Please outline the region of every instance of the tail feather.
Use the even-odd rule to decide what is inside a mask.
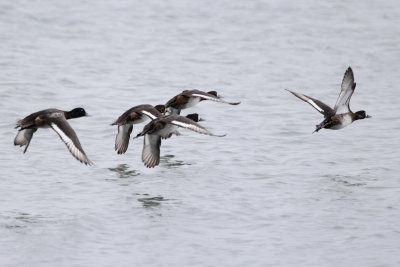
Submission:
[[[316,124],[316,128],[313,133],[317,132],[323,128],[325,128],[332,123],[330,122],[332,121],[328,121],[324,120],[324,121],[317,125]]]

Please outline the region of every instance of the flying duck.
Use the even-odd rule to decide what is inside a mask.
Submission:
[[[170,112],[170,114],[178,114],[179,116],[181,110],[191,107],[195,105],[201,101],[208,100],[233,105],[237,105],[241,102],[228,102],[221,99],[218,95],[216,91],[205,92],[198,90],[186,90],[175,96],[168,101],[165,106]]]
[[[129,140],[134,124],[138,124],[145,121],[149,118],[153,120],[163,115],[165,111],[165,105],[159,105],[155,106],[144,104],[133,107],[126,111],[113,123],[110,125],[118,125],[118,132],[115,139],[115,149],[118,154],[122,154],[126,152],[129,144]]]
[[[17,122],[16,129],[19,128],[18,133],[14,140],[14,145],[25,146],[24,153],[26,153],[34,133],[36,132],[38,128],[47,128],[51,127],[59,136],[66,145],[71,154],[82,163],[86,165],[91,165],[92,163],[87,156],[84,151],[74,130],[66,120],[76,118],[87,116],[86,111],[82,108],[76,108],[70,111],[64,111],[56,109],[46,109],[33,113]]]
[[[335,105],[333,109],[321,101],[305,95],[288,90],[290,92],[297,97],[304,101],[308,103],[315,109],[323,115],[324,115],[324,120],[320,124],[316,125],[316,128],[314,132],[318,132],[321,128],[336,130],[341,129],[349,125],[356,120],[360,120],[366,118],[370,118],[363,109],[354,113],[350,109],[349,103],[352,96],[356,87],[356,83],[354,81],[354,75],[352,70],[350,67],[346,70],[341,86],[341,91]]]
[[[142,153],[142,160],[145,166],[149,168],[152,168],[158,165],[160,160],[160,153],[161,139],[171,138],[172,134],[180,135],[180,133],[176,130],[180,127],[188,129],[198,133],[212,136],[216,136],[221,137],[225,135],[216,135],[212,133],[205,128],[189,118],[178,115],[174,115],[169,115],[162,117],[156,119],[145,125],[142,132],[137,135],[136,138],[144,135],[144,143]]]

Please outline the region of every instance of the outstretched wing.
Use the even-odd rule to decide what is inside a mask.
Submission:
[[[341,87],[341,91],[335,104],[334,109],[337,114],[346,113],[350,111],[349,103],[352,95],[353,94],[356,87],[356,83],[354,81],[354,75],[352,69],[349,67],[346,71],[344,75]]]
[[[188,129],[198,133],[213,136],[215,136],[222,137],[226,135],[216,135],[212,133],[202,126],[192,120],[188,118],[176,115],[172,118],[172,119],[170,123],[174,125]]]
[[[24,152],[25,154],[28,148],[34,133],[37,131],[37,128],[28,128],[18,131],[17,135],[14,140],[14,145],[25,146]]]
[[[158,165],[160,160],[160,153],[161,137],[157,135],[145,134],[144,137],[144,141],[142,153],[142,160],[144,164],[147,168],[152,168]]]
[[[308,103],[315,109],[319,112],[325,116],[323,117],[329,117],[334,115],[335,113],[335,111],[327,105],[321,101],[318,100],[302,94],[291,91],[287,89],[286,90],[290,92],[297,97],[302,100]]]
[[[88,158],[82,148],[78,138],[75,132],[64,117],[58,117],[52,119],[50,125],[53,130],[58,134],[61,139],[66,145],[71,154],[78,160],[86,165],[91,165],[92,163]]]
[[[115,143],[115,150],[116,150],[118,154],[122,154],[126,152],[129,145],[130,134],[131,134],[133,127],[131,124],[124,124],[126,125],[122,125],[118,126],[118,132],[116,136]]]
[[[208,93],[202,92],[197,92],[190,95],[198,97],[200,97],[204,99],[213,101],[217,102],[222,103],[233,105],[237,105],[241,103],[242,102],[231,102],[225,101],[220,98],[219,97]]]
[[[143,110],[137,111],[140,113],[147,116],[148,117],[152,120],[153,120],[159,117],[160,115],[161,117],[161,113],[154,109],[154,112],[153,110],[149,111],[151,110]]]

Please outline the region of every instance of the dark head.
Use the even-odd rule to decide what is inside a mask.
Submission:
[[[217,91],[209,91],[208,94],[215,95],[213,96],[218,97],[218,95]]]
[[[161,113],[164,114],[166,110],[166,106],[164,105],[163,105],[159,104],[161,105],[156,105],[155,108],[157,110]]]
[[[67,119],[80,118],[78,117],[88,116],[88,115],[84,109],[82,108],[76,108],[68,112],[67,113],[66,115]]]
[[[200,118],[199,114],[195,113],[187,115],[186,114],[186,118],[190,119],[195,122],[204,121]]]
[[[370,118],[372,116],[367,115],[365,111],[363,110],[359,111],[358,110],[355,114],[355,120],[358,120],[366,118]]]

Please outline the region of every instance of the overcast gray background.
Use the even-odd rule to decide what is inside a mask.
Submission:
[[[399,129],[398,109],[400,74],[400,9],[398,1],[280,1],[127,1],[80,0],[64,1],[0,1],[0,266],[400,266],[400,230]],[[127,109],[138,104],[160,104],[183,89],[217,90],[226,100],[243,101],[240,106],[204,102],[185,112],[199,112],[205,120],[201,124],[217,134],[227,134],[225,138],[208,137],[181,129],[183,135],[164,141],[161,148],[161,163],[156,169],[146,169],[141,162],[142,139],[132,140],[127,154],[117,155],[114,150],[114,140],[117,129],[108,125]],[[13,144],[15,120],[41,109],[53,107],[68,110],[79,106],[83,107],[93,116],[70,121],[94,166],[87,167],[74,160],[53,130],[39,130],[34,136],[27,154]],[[323,130],[316,134],[311,134],[323,116],[283,89],[288,88],[317,98],[331,105],[335,104],[344,72],[349,65],[354,69],[357,87],[350,104],[354,111],[364,108],[373,118],[356,122],[341,131]],[[134,134],[141,130],[143,124],[134,128]]]

